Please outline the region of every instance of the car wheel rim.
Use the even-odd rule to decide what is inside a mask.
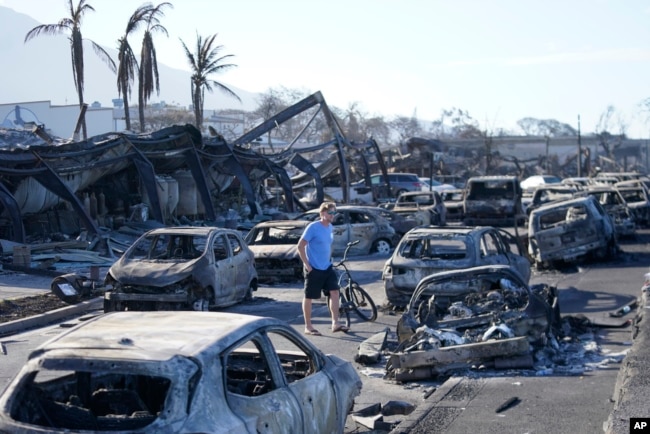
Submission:
[[[376,249],[378,253],[386,254],[390,252],[390,244],[384,240],[379,240],[376,245]]]

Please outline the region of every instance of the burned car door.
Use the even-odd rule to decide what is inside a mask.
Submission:
[[[350,383],[349,379],[342,375],[331,379],[323,367],[318,355],[279,331],[268,330],[266,336],[272,346],[267,355],[274,360],[273,364],[280,367],[282,379],[296,399],[301,410],[303,419],[303,427],[302,432],[340,432],[345,423],[345,418],[349,409],[339,410],[338,405],[344,406],[347,398],[343,396],[343,392],[336,386]],[[337,396],[337,391],[341,391],[341,396]]]
[[[233,257],[231,254],[230,244],[225,235],[226,234],[219,234],[214,238],[212,248],[214,255],[214,261],[215,273],[213,282],[216,305],[226,304],[228,300],[232,298],[236,280],[236,265]]]
[[[227,401],[232,411],[240,416],[250,432],[339,432],[340,426],[336,405],[337,401],[331,380],[322,369],[316,355],[298,344],[279,331],[268,330],[264,333],[255,333],[222,356],[227,386]]]
[[[481,263],[488,265],[509,265],[509,259],[506,253],[504,245],[494,232],[486,232],[481,235],[479,242],[479,255],[481,259]]]
[[[228,239],[233,257],[233,264],[235,271],[235,289],[238,294],[242,291],[246,291],[249,285],[250,273],[249,274],[250,258],[244,254],[244,247],[242,241],[233,234],[227,234]]]
[[[511,264],[520,274],[526,282],[529,282],[531,273],[531,266],[532,262],[529,257],[527,251],[521,242],[514,236],[505,230],[504,229],[496,228],[497,231],[500,236],[501,240],[504,244],[504,248]]]
[[[376,225],[369,215],[365,213],[357,211],[349,211],[347,214],[349,220],[350,230],[349,228],[350,237],[349,241],[354,241],[358,240],[361,241],[350,249],[350,254],[369,252],[371,250],[373,241],[375,238],[377,231]]]
[[[332,247],[333,253],[338,254],[343,253],[350,238],[350,229],[349,225],[347,221],[347,214],[343,212],[339,212],[335,217],[332,223],[333,229],[333,242]]]
[[[303,424],[300,406],[296,398],[286,386],[281,369],[272,357],[268,357],[269,349],[262,336],[256,334],[222,354],[223,377],[226,384],[226,400],[231,411],[240,418],[246,426],[246,432],[303,432]]]

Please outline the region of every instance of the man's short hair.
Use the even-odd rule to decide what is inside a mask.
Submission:
[[[323,202],[320,206],[319,211],[320,213],[325,212],[332,208],[336,208],[336,204],[333,202]]]

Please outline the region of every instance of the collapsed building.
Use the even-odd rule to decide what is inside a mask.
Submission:
[[[323,184],[326,177],[336,177],[339,184],[343,186],[343,203],[349,199],[350,163],[365,168],[364,176],[369,177],[368,155],[374,155],[386,172],[377,143],[371,139],[366,143],[356,144],[347,140],[321,94],[318,91],[270,118],[230,143],[216,132],[205,138],[193,125],[176,125],[148,134],[136,134],[109,132],[80,142],[51,138],[40,124],[29,130],[0,129],[0,238],[19,243],[55,237],[74,237],[85,232],[88,240],[101,240],[104,229],[117,227],[126,220],[144,221],[153,220],[163,225],[202,220],[218,225],[234,225],[242,215],[249,219],[259,219],[262,212],[260,204],[269,199],[269,184],[277,197],[281,197],[283,210],[290,213],[310,206],[301,201],[294,195],[295,185],[307,179],[315,191],[315,202],[324,201]],[[293,117],[307,110],[312,110],[312,120],[319,114],[324,117],[331,133],[330,137],[321,143],[298,148],[293,147],[305,129],[284,149],[271,155],[263,155],[251,149],[249,144]],[[319,150],[333,150],[325,162],[318,166],[304,156]],[[300,174],[293,179],[289,176],[288,166]]]

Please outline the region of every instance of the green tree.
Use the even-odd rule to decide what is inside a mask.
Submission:
[[[129,35],[136,31],[138,27],[146,21],[149,13],[151,13],[152,6],[149,4],[145,4],[136,9],[129,19],[124,35],[118,39],[118,55],[117,84],[118,94],[122,95],[124,107],[125,121],[127,130],[131,130],[131,123],[128,99],[131,94],[131,86],[137,75],[138,71],[138,66],[137,59],[128,41]]]
[[[145,19],[146,23],[146,27],[143,38],[141,50],[138,88],[140,131],[145,132],[145,126],[144,111],[147,102],[150,98],[154,90],[159,94],[160,90],[156,51],[153,42],[153,33],[158,32],[168,35],[166,28],[160,24],[160,17],[164,16],[164,8],[168,6],[173,8],[172,4],[168,2],[163,2],[156,6],[149,9]]]
[[[216,38],[217,34],[210,36],[205,40],[197,33],[196,40],[195,52],[191,52],[181,39],[181,42],[192,71],[191,80],[191,90],[193,107],[196,125],[199,130],[202,131],[203,120],[205,91],[213,92],[213,86],[241,102],[240,97],[228,87],[223,84],[209,78],[210,75],[222,72],[237,66],[237,65],[229,63],[223,63],[228,59],[234,56],[230,54],[221,56],[220,53],[223,49],[222,45],[213,45]]]
[[[75,8],[73,4],[72,0],[68,0],[69,15],[71,16],[62,18],[57,24],[43,24],[35,27],[26,34],[24,41],[26,42],[42,34],[53,35],[68,34],[70,45],[73,74],[75,86],[78,95],[80,111],[84,105],[84,71],[83,40],[81,29],[82,18],[87,11],[96,11],[91,5],[86,4],[86,0],[80,0]],[[93,41],[89,40],[95,52],[109,67],[114,73],[116,70],[115,63],[104,49]],[[85,118],[82,121],[82,131],[84,140],[87,139],[87,132]]]

